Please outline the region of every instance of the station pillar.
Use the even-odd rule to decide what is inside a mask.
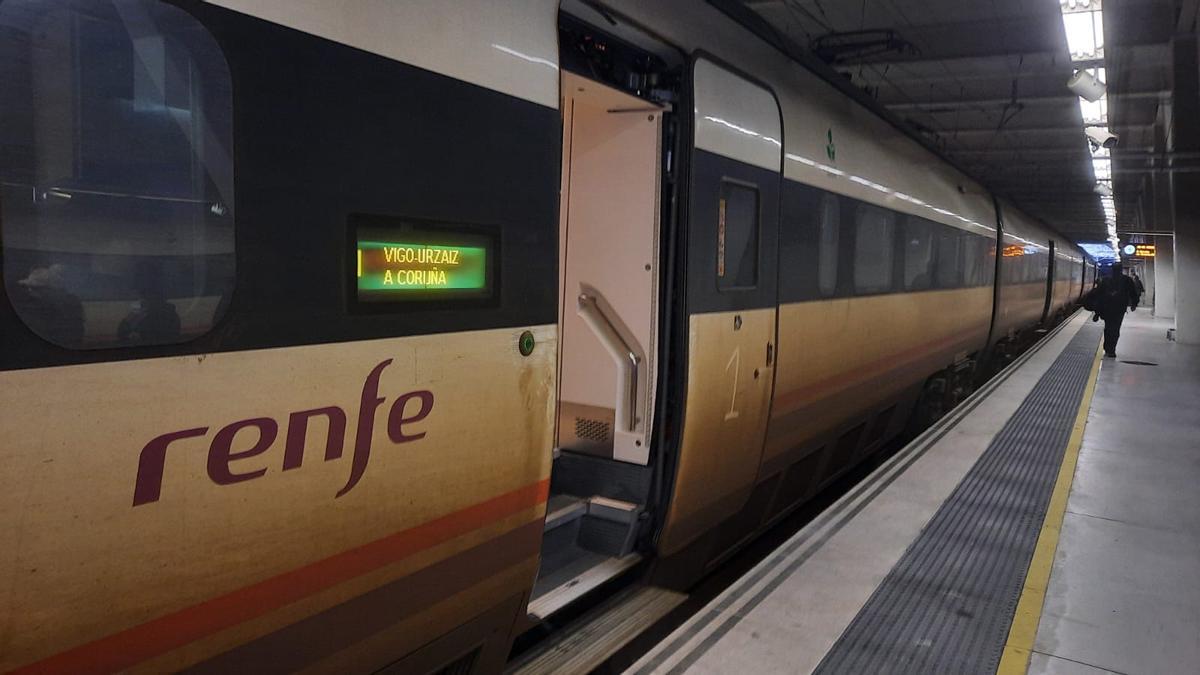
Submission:
[[[1176,285],[1174,255],[1174,238],[1170,236],[1153,237],[1152,243],[1156,245],[1156,256],[1154,260],[1154,275],[1153,315],[1165,319],[1175,318],[1176,292]],[[1170,177],[1164,173],[1153,173],[1150,178],[1151,202],[1150,219],[1152,230],[1170,233],[1175,229],[1173,221],[1173,202],[1170,187]],[[1158,137],[1165,139],[1165,135],[1160,126]]]
[[[1156,237],[1156,254],[1153,266],[1154,287],[1153,302],[1153,316],[1170,319],[1175,317],[1175,297],[1176,291],[1174,257],[1174,239],[1170,237]]]
[[[1171,174],[1175,232],[1174,245],[1176,338],[1180,343],[1200,344],[1200,173],[1173,170]],[[1172,117],[1175,124],[1169,148],[1176,153],[1190,153],[1200,151],[1200,68],[1198,64],[1198,43],[1195,33],[1177,36],[1173,41],[1173,74]]]

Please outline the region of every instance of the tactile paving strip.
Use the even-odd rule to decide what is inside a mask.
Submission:
[[[1062,352],[857,615],[814,672],[821,673],[995,673],[1096,352],[1100,329],[1089,324],[1076,335]]]

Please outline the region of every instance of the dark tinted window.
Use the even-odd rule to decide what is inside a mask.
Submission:
[[[893,213],[877,207],[863,204],[858,207],[856,215],[856,231],[854,265],[854,278],[856,291],[862,293],[884,292],[890,290],[892,283],[893,268],[895,219]]]
[[[906,290],[920,290],[929,288],[932,283],[931,275],[933,247],[932,226],[929,222],[909,215],[904,222],[904,284]]]
[[[757,283],[758,269],[759,213],[759,196],[756,188],[723,181],[719,203],[717,279],[719,289],[753,288]]]
[[[942,227],[938,235],[938,241],[936,274],[937,286],[943,288],[954,288],[961,285],[961,254],[960,249],[963,233],[959,229],[948,227]]]
[[[234,243],[231,90],[229,73],[218,45],[188,13],[158,0],[7,0],[0,3],[0,211],[5,287],[18,314],[36,334],[63,347],[83,348],[174,343],[189,340],[209,330],[227,305],[234,284]]]
[[[993,248],[991,239],[976,235],[966,236],[963,243],[964,281],[967,286],[974,286],[989,285],[994,272],[994,260],[991,254]]]
[[[837,286],[839,247],[839,202],[837,197],[830,194],[825,194],[820,201],[820,212],[818,254],[818,289],[822,296],[830,296],[834,294]]]

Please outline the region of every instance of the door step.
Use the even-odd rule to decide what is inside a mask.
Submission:
[[[542,621],[584,595],[636,565],[642,558],[641,554],[631,553],[619,558],[607,558],[590,565],[579,573],[571,576],[561,583],[547,590],[529,603],[528,614],[535,620]]]
[[[628,643],[678,606],[688,597],[684,594],[651,586],[642,586],[625,591],[585,615],[573,626],[568,627],[562,635],[535,651],[507,670],[508,675],[539,675],[587,673],[599,666]]]
[[[555,495],[550,497],[547,507],[547,514],[545,520],[545,531],[549,531],[559,526],[567,524],[584,516],[588,510],[588,501],[582,498],[566,495]]]

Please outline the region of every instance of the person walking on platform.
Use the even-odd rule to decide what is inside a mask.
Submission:
[[[1133,280],[1124,274],[1121,263],[1113,263],[1111,275],[1103,279],[1097,287],[1090,292],[1085,307],[1095,310],[1105,322],[1104,337],[1104,348],[1106,357],[1116,357],[1116,348],[1120,333],[1120,329],[1127,308],[1133,312],[1136,308],[1140,295]]]
[[[1132,279],[1134,283],[1138,296],[1139,304],[1141,299],[1145,292],[1145,286],[1140,277],[1136,271],[1132,271]]]

